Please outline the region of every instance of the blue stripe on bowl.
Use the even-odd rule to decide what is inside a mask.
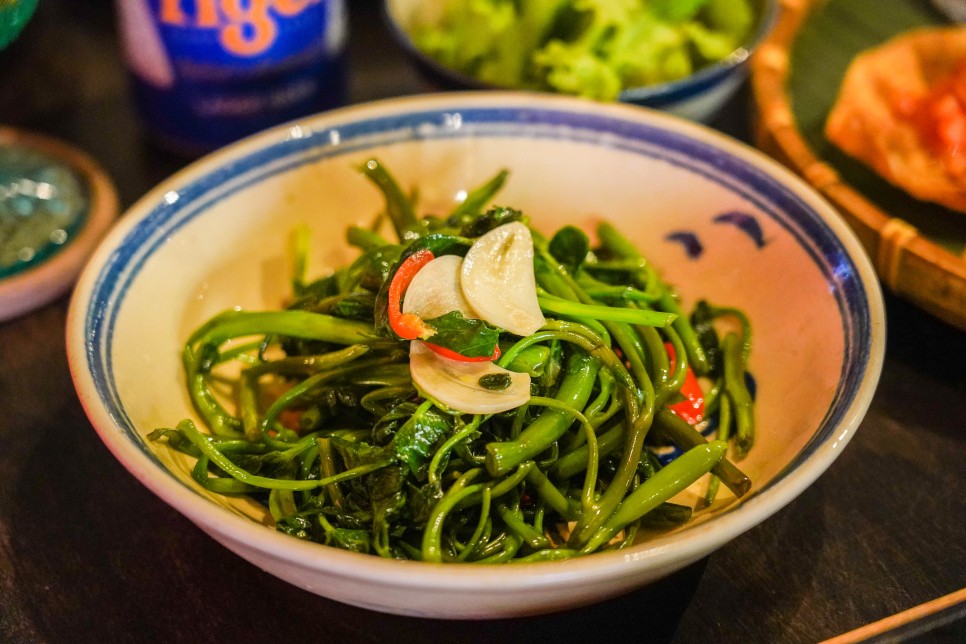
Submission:
[[[593,114],[520,106],[504,108],[460,106],[456,109],[418,111],[348,123],[338,123],[332,128],[310,131],[299,138],[283,140],[234,160],[178,189],[177,199],[162,200],[132,229],[104,265],[96,280],[85,324],[88,339],[88,361],[98,395],[113,420],[149,458],[158,461],[142,440],[127,414],[114,382],[112,358],[113,329],[127,292],[143,266],[172,233],[202,214],[223,196],[299,166],[362,151],[372,147],[416,139],[508,136],[557,139],[601,144],[671,163],[719,184],[755,204],[767,216],[788,231],[812,259],[828,283],[841,315],[844,338],[844,360],[840,383],[820,428],[798,455],[768,486],[780,481],[826,442],[854,399],[862,382],[871,348],[871,319],[866,292],[854,264],[827,224],[800,197],[769,174],[708,143],[654,124]],[[448,126],[457,110],[462,120],[459,128]],[[330,135],[338,131],[338,145],[330,143]]]

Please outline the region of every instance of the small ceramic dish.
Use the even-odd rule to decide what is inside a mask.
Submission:
[[[259,567],[309,591],[372,610],[441,618],[492,618],[555,611],[616,596],[667,575],[707,555],[793,501],[837,458],[856,431],[873,395],[882,364],[885,331],[881,295],[869,259],[840,217],[801,180],[754,150],[703,127],[652,111],[549,95],[489,92],[412,97],[350,107],[274,128],[204,158],[155,188],[130,209],[93,256],[75,289],[67,327],[70,367],[80,399],[101,439],[134,477],[222,544]],[[343,265],[354,255],[343,240],[349,224],[366,225],[384,206],[380,193],[357,171],[360,163],[377,156],[406,187],[417,187],[426,212],[442,211],[504,167],[511,172],[499,202],[523,209],[536,229],[555,230],[567,222],[588,229],[603,217],[625,232],[680,291],[686,304],[704,296],[745,309],[755,328],[750,369],[756,378],[759,434],[756,446],[740,464],[754,485],[740,500],[724,495],[682,527],[643,539],[631,547],[563,561],[506,565],[441,564],[383,559],[298,540],[274,530],[267,509],[247,498],[215,496],[199,488],[191,477],[192,459],[145,439],[148,432],[195,416],[185,386],[180,350],[191,332],[214,314],[230,308],[278,309],[289,290],[290,232],[303,223],[315,230],[312,274]]]
[[[0,126],[0,322],[17,317],[46,304],[68,291],[95,247],[112,224],[118,212],[118,199],[112,182],[97,162],[84,152],[65,143],[37,133]]]
[[[724,104],[736,93],[748,75],[748,60],[773,27],[779,11],[779,3],[775,0],[752,0],[756,13],[756,24],[747,42],[719,62],[699,69],[689,76],[678,80],[645,86],[626,88],[619,95],[620,102],[658,109],[698,122],[706,122],[713,118]],[[394,38],[431,87],[450,91],[471,90],[514,90],[522,88],[496,85],[482,81],[461,71],[445,66],[421,50],[413,41],[411,34],[415,25],[430,24],[439,19],[445,0],[384,0],[385,20]]]

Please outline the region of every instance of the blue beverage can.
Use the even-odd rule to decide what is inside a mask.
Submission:
[[[136,104],[147,129],[163,146],[188,155],[204,153],[275,124],[341,105],[346,101],[346,44],[347,22],[344,0],[116,0],[120,34]]]

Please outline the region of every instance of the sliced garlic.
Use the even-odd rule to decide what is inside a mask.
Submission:
[[[432,260],[422,267],[413,278],[405,293],[402,306],[403,313],[412,313],[424,319],[429,319],[441,316],[451,311],[458,311],[466,318],[479,318],[463,295],[460,284],[460,275],[463,259],[455,255],[443,255]]]
[[[461,282],[462,292],[472,309],[476,311],[480,318],[511,333],[521,336],[531,335],[546,322],[538,304],[533,263],[534,253],[531,233],[527,226],[519,222],[512,222],[493,229],[476,240],[467,253],[462,263]]]
[[[526,403],[530,396],[530,378],[528,374],[509,371],[490,362],[467,362],[455,360],[438,355],[419,341],[412,341],[410,348],[410,370],[413,382],[428,395],[450,408],[464,413],[477,414],[493,414],[516,408]],[[480,378],[489,374],[509,374],[510,384],[506,389],[492,390],[479,385]]]

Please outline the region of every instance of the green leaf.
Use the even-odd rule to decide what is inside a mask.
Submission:
[[[400,532],[404,529],[404,525],[399,525],[399,531],[394,529],[401,520],[407,505],[406,494],[402,491],[406,480],[405,467],[387,467],[372,473],[366,478],[373,518],[372,529],[373,541],[372,546],[381,557],[392,557],[391,547],[388,542],[388,536]]]
[[[659,18],[672,22],[681,22],[692,20],[702,8],[710,0],[651,0],[648,4],[649,9]]]
[[[479,237],[490,231],[504,224],[522,220],[523,216],[522,212],[513,208],[501,207],[495,207],[473,219],[464,223],[460,233],[464,236],[473,238]]]
[[[376,441],[385,443],[382,447],[346,448],[350,458],[361,459],[359,463],[367,462],[367,459],[379,460],[388,458],[406,464],[414,474],[432,455],[434,447],[440,438],[452,432],[452,418],[425,403],[422,409],[413,403],[405,402],[396,406],[376,422],[373,428],[373,436]],[[341,447],[342,442],[332,438],[332,444],[338,449],[345,460]],[[378,450],[379,457],[374,456],[367,450]],[[346,462],[347,467],[352,467],[355,463]]]
[[[587,258],[590,246],[589,238],[583,231],[574,226],[564,226],[551,239],[549,243],[549,251],[553,257],[565,267],[573,276]]]
[[[382,462],[385,460],[385,453],[383,448],[379,447],[375,447],[363,441],[349,441],[336,437],[332,437],[330,442],[336,450],[345,465],[346,469],[350,469],[361,466]]]
[[[220,353],[218,349],[218,344],[207,342],[199,346],[198,351],[198,372],[204,374],[209,373],[214,366],[219,362],[220,357]]]
[[[720,368],[719,349],[720,340],[713,323],[715,316],[714,311],[707,301],[701,300],[696,305],[691,315],[690,321],[701,345],[704,349],[711,367],[710,375],[716,375]]]
[[[339,291],[343,293],[351,292],[361,287],[373,291],[377,291],[389,276],[403,251],[401,246],[394,244],[371,249],[361,254],[348,268],[341,276],[339,283]]]
[[[276,521],[276,529],[286,534],[303,540],[312,541],[316,540],[316,531],[315,527],[307,514],[298,514],[292,516],[284,517]]]
[[[370,292],[359,292],[341,299],[329,310],[330,314],[341,318],[363,320],[371,320],[375,301],[375,296]]]
[[[436,333],[428,340],[433,344],[449,349],[467,357],[483,357],[492,356],[499,340],[499,330],[482,320],[473,318],[466,318],[458,311],[452,311],[441,316],[425,320],[428,325],[435,329]]]
[[[709,0],[702,14],[705,22],[711,29],[723,32],[740,42],[747,37],[755,21],[755,12],[748,0]]]
[[[372,429],[372,438],[373,442],[382,445],[388,444],[399,430],[411,419],[418,409],[417,405],[411,402],[401,402],[392,407],[389,411],[375,422]]]
[[[328,531],[326,534],[327,538],[327,545],[358,553],[367,554],[371,551],[371,539],[369,531],[364,529],[355,529],[337,528]]]
[[[434,452],[434,448],[441,438],[451,433],[451,422],[449,417],[431,408],[423,412],[414,414],[408,422],[402,426],[392,439],[391,446],[399,460],[406,464],[413,473],[417,472],[421,466],[428,462]]]
[[[298,474],[298,468],[294,457],[284,452],[270,451],[263,454],[233,453],[229,452],[224,455],[233,463],[252,474],[268,478],[291,479],[296,479]]]
[[[498,391],[503,390],[509,387],[511,383],[511,378],[509,374],[505,373],[491,373],[480,377],[478,383],[482,388],[493,391]]]
[[[297,285],[294,291],[294,295],[301,300],[303,298],[309,301],[318,301],[337,294],[338,292],[338,284],[342,271],[338,271],[330,275],[318,279],[306,284]]]
[[[702,58],[707,61],[715,61],[724,59],[739,46],[739,41],[729,34],[713,31],[697,23],[691,23],[682,27],[689,38],[694,47],[694,51]]]
[[[428,483],[410,493],[408,501],[409,510],[415,525],[420,526],[425,525],[430,516],[435,505],[443,498],[443,494],[439,481]]]

